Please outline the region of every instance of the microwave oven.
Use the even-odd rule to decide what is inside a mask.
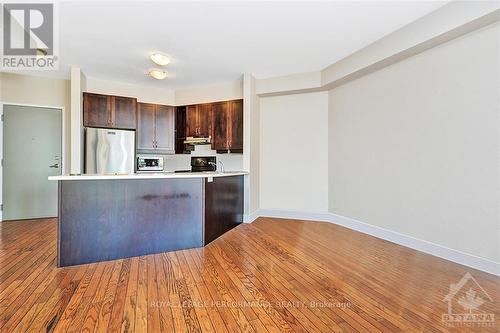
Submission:
[[[160,172],[164,171],[164,164],[163,157],[153,156],[140,156],[142,157],[137,157],[137,171],[140,172]]]

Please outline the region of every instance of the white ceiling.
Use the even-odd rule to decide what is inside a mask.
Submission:
[[[256,77],[261,78],[318,70],[327,66],[443,5],[446,1],[433,1],[295,2],[99,2],[60,2],[60,51],[61,67],[60,72],[40,74],[69,77],[69,65],[80,66],[87,76],[109,80],[153,86],[170,89],[235,81],[245,72],[253,73]],[[162,51],[172,56],[172,62],[166,67],[171,77],[163,81],[155,81],[144,74],[154,65],[147,56],[153,51]]]

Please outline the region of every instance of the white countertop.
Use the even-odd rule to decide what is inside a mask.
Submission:
[[[176,173],[172,172],[154,173],[155,172],[147,173],[128,174],[118,175],[102,175],[94,174],[72,175],[51,176],[47,179],[56,181],[63,180],[107,180],[138,179],[154,179],[177,178],[203,178],[222,177],[244,175],[248,174],[248,172],[240,171],[228,171],[224,172],[188,172]]]

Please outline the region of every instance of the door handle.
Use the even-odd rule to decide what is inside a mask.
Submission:
[[[59,168],[59,164],[57,163],[54,164],[49,166],[49,168]]]

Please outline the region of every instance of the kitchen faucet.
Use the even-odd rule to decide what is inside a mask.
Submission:
[[[220,164],[220,172],[223,173],[224,173],[224,166],[222,162],[220,161],[218,161],[218,164]],[[217,168],[217,163],[211,162],[212,161],[208,162],[209,165],[213,165],[216,169],[217,172],[218,166]]]

